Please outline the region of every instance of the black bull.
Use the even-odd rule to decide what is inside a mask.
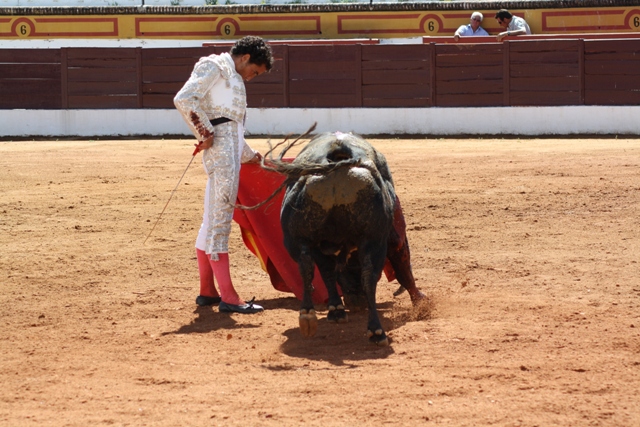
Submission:
[[[314,268],[316,264],[328,291],[328,321],[347,322],[347,314],[335,284],[340,284],[349,308],[365,299],[369,314],[367,327],[370,341],[380,345],[388,345],[388,340],[380,322],[376,307],[375,291],[387,257],[401,285],[408,290],[413,302],[417,302],[424,297],[417,288],[411,270],[409,248],[404,231],[405,225],[386,159],[365,140],[353,134],[325,133],[314,137],[291,164],[271,159],[272,169],[287,175],[287,185],[281,212],[281,223],[284,236],[284,244],[289,254],[298,264],[303,281],[304,289],[300,318],[300,328],[303,336],[314,336],[317,329],[317,319],[312,300]]]

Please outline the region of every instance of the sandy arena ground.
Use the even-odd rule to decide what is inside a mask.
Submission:
[[[198,159],[194,161],[147,245],[142,243],[190,159],[191,140],[64,141],[0,142],[0,349],[0,426],[329,426],[432,425],[471,426],[640,426],[640,139],[606,139],[370,139],[388,158],[405,213],[415,275],[420,288],[430,297],[432,312],[427,318],[416,316],[407,294],[393,298],[397,283],[379,282],[378,301],[384,325],[392,341],[390,347],[380,349],[366,342],[366,314],[353,314],[346,325],[327,324],[324,306],[317,336],[306,340],[298,333],[297,299],[273,289],[257,260],[244,247],[234,224],[232,243],[232,276],[241,295],[264,304],[266,312],[254,316],[220,314],[216,308],[197,309],[198,275],[193,246],[200,219],[205,176]],[[249,139],[251,146],[265,152],[265,139]]]

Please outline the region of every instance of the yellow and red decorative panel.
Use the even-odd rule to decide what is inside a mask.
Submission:
[[[95,14],[43,16],[37,15],[13,16],[0,16],[0,39],[46,38],[189,39],[236,39],[245,35],[258,35],[270,40],[285,39],[329,39],[386,38],[432,36],[439,37],[452,35],[459,26],[469,23],[471,11],[373,11],[367,12],[317,12],[222,14],[127,14],[101,15]],[[515,10],[511,12],[526,19],[534,34],[590,33],[625,32],[640,33],[640,7],[603,7],[594,8]],[[482,25],[491,35],[501,31],[494,18],[495,10],[481,10],[485,18]]]

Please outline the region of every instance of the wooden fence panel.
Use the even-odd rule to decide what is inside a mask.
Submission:
[[[274,61],[271,71],[251,80],[246,84],[247,98],[247,103],[249,108],[282,108],[288,106],[287,87],[288,65],[287,61],[288,53],[288,47],[281,45],[274,45],[272,50]]]
[[[503,67],[501,59],[496,59],[497,62],[493,65],[489,65],[466,67],[449,67],[445,69],[443,68],[439,81],[452,81],[475,80],[485,79],[496,80],[502,80],[503,72]]]
[[[65,48],[67,68],[66,73],[67,103],[68,108],[99,109],[138,108],[138,65],[137,60],[138,48]]]
[[[526,77],[564,77],[573,75],[576,71],[576,63],[567,64],[557,63],[548,64],[544,63],[538,63],[535,67],[531,67],[531,64],[527,63],[512,63],[510,66],[510,75],[517,78]]]
[[[459,44],[435,45],[435,54],[436,58],[435,73],[436,105],[443,107],[470,106],[476,107],[483,106],[498,106],[503,105],[503,44]]]
[[[578,105],[582,103],[580,63],[580,48],[581,40],[537,40],[535,41],[509,41],[509,47],[510,69],[509,73],[510,105],[519,106],[562,105]]]
[[[502,52],[503,48],[502,44],[448,44],[436,45],[437,67],[454,67],[467,66],[470,60],[473,60],[473,64],[477,66],[490,65],[494,65],[502,60]]]
[[[14,49],[0,49],[0,109],[62,109],[61,64],[61,57],[60,50],[48,49],[26,49],[22,50]]]
[[[360,45],[316,45],[311,46],[289,46],[288,51],[289,107],[314,108],[322,107],[331,108],[360,107],[363,101],[359,98],[360,89],[359,85],[360,79]]]
[[[363,45],[361,61],[362,77],[362,107],[428,107],[431,102],[431,52],[432,46],[426,45]]]
[[[94,109],[124,109],[137,108],[137,98],[135,94],[118,95],[114,94],[110,94],[108,95],[103,93],[99,95],[76,95],[78,96],[69,95],[68,98],[69,108]]]
[[[42,80],[59,79],[61,67],[59,62],[57,63],[38,63],[36,67],[34,63],[0,63],[0,79],[23,80]]]
[[[543,91],[556,92],[577,92],[580,90],[579,81],[575,76],[562,76],[558,77],[554,76],[535,76],[531,77],[521,77],[516,79],[512,79],[510,83],[511,92],[529,92]],[[530,89],[535,87],[535,90]]]
[[[195,65],[200,58],[216,53],[217,54],[228,51],[228,48],[212,47],[179,48],[155,48],[142,50],[142,108],[155,108],[170,109],[174,108],[173,99],[177,93],[188,79]]]
[[[0,49],[0,63],[7,64],[15,63],[16,64],[40,64],[55,63],[59,64],[61,61],[61,53],[60,49]]]
[[[577,92],[563,91],[544,91],[536,90],[534,91],[512,91],[510,97],[511,105],[516,106],[532,105],[543,106],[578,105]]]
[[[142,55],[142,102],[143,108],[174,108],[173,99],[177,93],[188,79],[196,63],[201,57],[228,52],[229,46],[208,46],[204,47],[177,49],[173,48],[144,49]],[[285,98],[283,78],[285,65],[282,60],[282,51],[287,47],[279,46],[274,46],[274,65],[270,73],[264,75],[246,84],[248,106],[256,108],[285,107]]]
[[[619,92],[632,91],[640,91],[639,87],[640,85],[640,75],[587,75],[585,86],[588,90],[599,91],[615,91]]]
[[[246,83],[249,108],[431,107],[471,107],[511,105],[640,105],[640,39],[576,40],[512,40],[504,43],[395,45],[361,44],[339,45],[274,45],[274,66],[271,72]],[[229,51],[229,45],[189,48],[140,49],[133,48],[0,49],[0,109],[28,108],[35,109],[83,108],[174,108],[172,99],[188,78],[199,57]]]
[[[585,105],[640,105],[640,39],[635,40],[585,40]]]
[[[91,96],[97,94],[102,94],[104,82],[99,82],[91,81],[87,82],[83,81],[77,81],[70,87],[69,87],[67,92],[69,96],[83,96],[87,95]],[[135,81],[130,81],[122,80],[124,81],[109,82],[109,95],[125,95],[135,93],[137,89],[138,83]]]

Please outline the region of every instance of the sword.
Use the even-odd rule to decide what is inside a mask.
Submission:
[[[142,245],[144,245],[154,230],[166,209],[174,194],[194,159],[196,155],[201,149],[202,142],[200,142],[196,147],[188,164],[178,182],[175,187],[172,191],[169,198],[166,203],[159,216],[146,238]]]

